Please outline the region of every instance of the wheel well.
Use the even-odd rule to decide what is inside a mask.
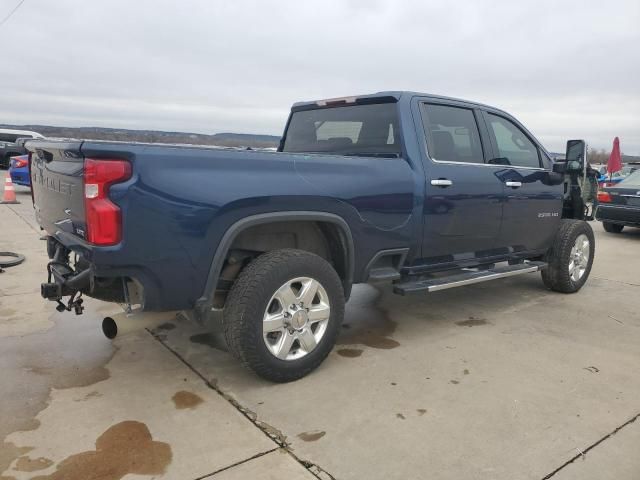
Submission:
[[[300,220],[288,220],[250,226],[241,231],[235,238],[227,251],[217,284],[214,306],[220,309],[224,304],[226,295],[243,267],[256,257],[265,252],[286,248],[295,248],[316,254],[331,264],[345,285],[349,282],[349,268],[348,247],[344,235],[339,226],[331,222]]]

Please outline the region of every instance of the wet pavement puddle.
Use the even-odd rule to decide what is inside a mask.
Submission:
[[[13,432],[36,430],[41,423],[35,418],[48,404],[51,389],[63,389],[87,386],[108,379],[110,375],[109,371],[105,366],[112,358],[117,349],[101,333],[98,324],[70,314],[53,314],[50,319],[54,322],[53,328],[19,337],[0,337],[0,368],[4,373],[6,380],[2,420],[0,424],[0,439],[4,439]],[[0,474],[5,471],[14,460],[27,452],[23,448],[19,448],[9,442],[3,441],[0,445]]]
[[[180,391],[173,395],[172,399],[175,405],[175,409],[193,409],[205,401],[202,398],[196,394],[188,391]]]
[[[143,475],[162,475],[172,460],[172,450],[168,443],[153,440],[148,427],[143,423],[135,421],[123,421],[107,429],[95,442],[96,449],[71,455],[56,466],[56,470],[51,474],[34,477],[33,480],[119,480],[128,474]]]
[[[354,358],[359,357],[363,353],[363,349],[346,348],[343,348],[336,350],[336,353],[341,356],[349,358]]]
[[[469,319],[467,320],[455,322],[456,325],[466,327],[470,327],[486,325],[490,325],[490,322],[483,318],[469,317]]]
[[[43,470],[53,465],[53,461],[43,457],[33,459],[27,456],[21,456],[17,461],[15,467],[15,471],[26,472],[31,472]]]
[[[326,432],[324,431],[311,431],[307,432],[304,432],[297,435],[297,437],[306,442],[312,442],[316,441],[325,436]]]
[[[371,348],[382,349],[391,349],[401,346],[399,342],[391,338],[397,327],[397,323],[389,318],[387,314],[376,305],[381,294],[375,287],[368,286],[353,290],[352,297],[346,307],[344,324],[337,341],[337,345],[363,345]],[[341,355],[352,358],[360,356],[353,351]]]

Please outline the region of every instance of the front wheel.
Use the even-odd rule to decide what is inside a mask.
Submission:
[[[621,233],[624,227],[623,225],[616,224],[608,222],[604,221],[606,222],[603,222],[603,227],[606,232],[611,233]]]
[[[333,348],[344,314],[344,295],[340,278],[329,263],[317,255],[294,249],[282,249],[262,254],[245,267],[236,280],[228,296],[223,317],[223,324],[226,340],[230,350],[246,366],[268,381],[287,382],[301,378],[319,366]]]
[[[595,241],[593,231],[590,225],[584,221],[563,218],[553,244],[545,256],[545,260],[548,264],[547,268],[542,271],[542,278],[546,287],[552,290],[563,293],[573,293],[578,291],[585,283],[590,273],[592,267],[595,249]]]

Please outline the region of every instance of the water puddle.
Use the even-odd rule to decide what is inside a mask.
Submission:
[[[455,322],[457,326],[469,327],[480,326],[490,324],[486,319],[482,318],[477,318],[472,316],[467,320]]]
[[[349,358],[354,358],[359,357],[363,353],[363,349],[347,348],[343,348],[336,350],[336,353],[341,356]]]
[[[337,345],[361,345],[378,349],[392,349],[397,347],[401,344],[392,338],[398,324],[392,320],[376,305],[380,292],[372,286],[368,285],[354,287],[351,300],[347,303],[343,328],[338,338]]]
[[[313,442],[318,440],[324,436],[325,436],[326,432],[324,431],[316,431],[318,430],[314,431],[304,432],[297,435],[300,439],[306,442]]]
[[[27,456],[23,456],[18,459],[15,466],[15,471],[28,472],[33,472],[42,470],[49,467],[54,463],[51,460],[43,457],[33,459]]]
[[[99,322],[69,313],[52,315],[54,326],[46,331],[34,333],[20,337],[8,337],[0,338],[0,370],[5,378],[2,411],[2,422],[0,422],[0,439],[4,439],[13,432],[35,430],[40,424],[36,417],[48,404],[50,390],[87,386],[108,379],[110,374],[105,366],[113,356],[115,349],[110,341],[103,336],[100,330]],[[2,442],[0,446],[0,474],[9,468],[11,463],[26,452],[9,442]]]
[[[193,409],[204,401],[201,397],[194,393],[187,391],[180,391],[173,395],[172,399],[175,405],[175,409]]]
[[[141,475],[162,475],[172,460],[172,450],[168,443],[154,441],[148,428],[144,423],[133,421],[124,421],[110,427],[95,441],[96,449],[72,455],[58,464],[55,472],[48,475],[37,476],[32,480],[61,480],[84,479],[119,480],[128,474]]]
[[[228,350],[226,345],[222,336],[218,334],[208,333],[202,333],[193,335],[189,337],[190,342],[199,344],[204,345],[217,350],[226,351]]]

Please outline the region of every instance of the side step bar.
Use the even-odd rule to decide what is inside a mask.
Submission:
[[[533,262],[497,267],[485,270],[470,270],[465,272],[444,277],[405,281],[394,285],[394,293],[404,295],[420,292],[433,292],[446,289],[488,281],[528,273],[536,272],[548,267],[545,262]]]

